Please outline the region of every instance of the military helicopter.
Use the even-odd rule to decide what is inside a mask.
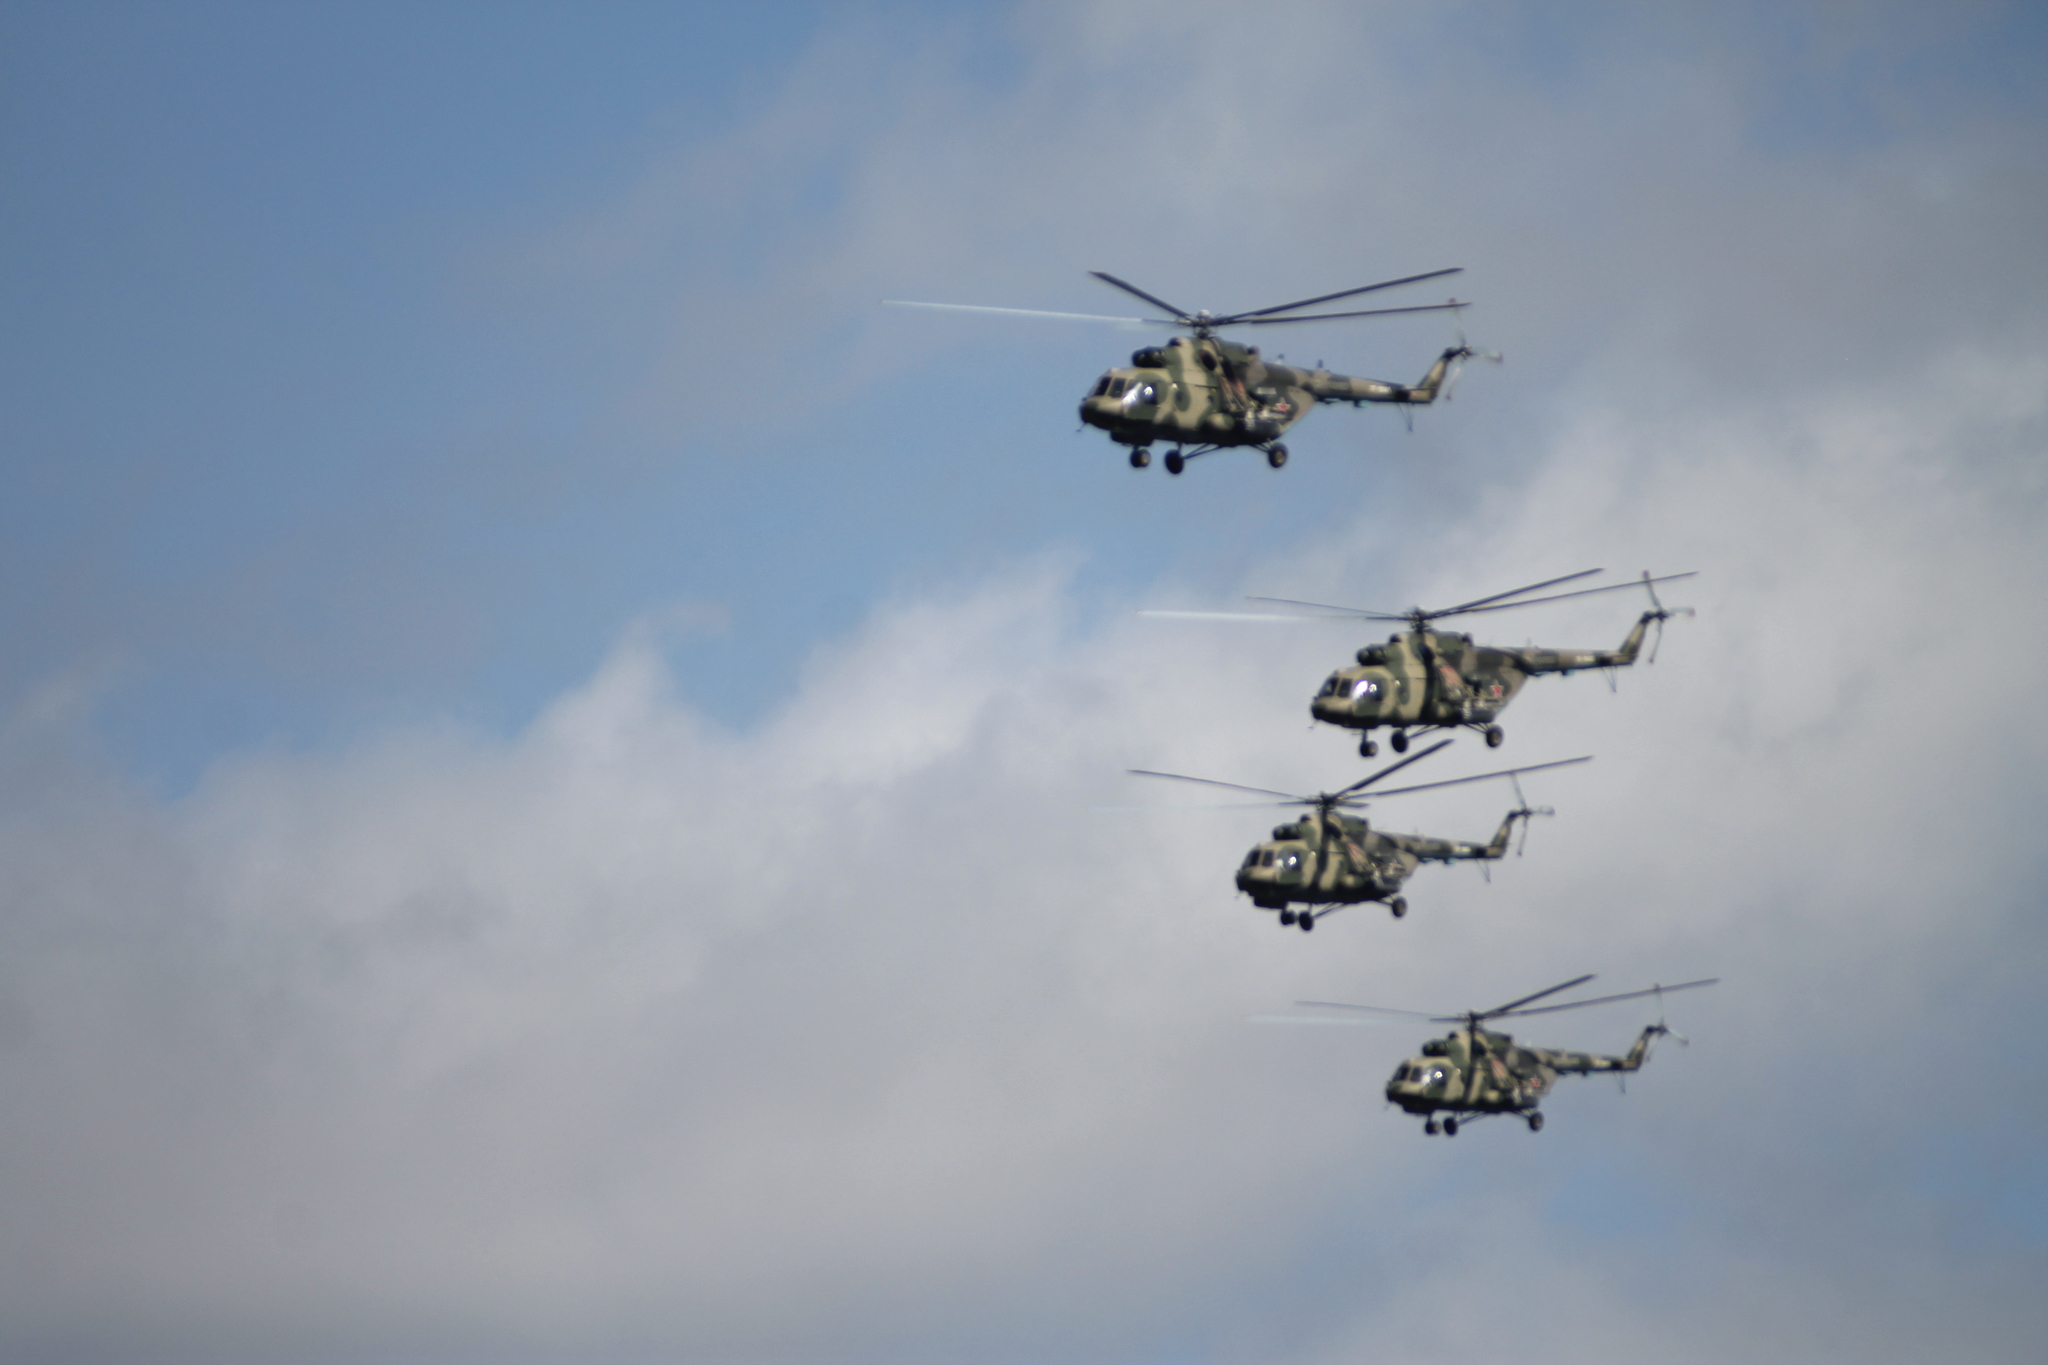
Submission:
[[[1636,663],[1649,625],[1659,627],[1649,658],[1654,661],[1666,619],[1694,615],[1693,608],[1665,608],[1652,585],[1692,577],[1693,572],[1653,577],[1646,570],[1639,580],[1528,599],[1523,595],[1604,572],[1594,568],[1445,608],[1391,613],[1265,597],[1250,600],[1312,609],[1322,614],[1315,617],[1241,613],[1147,612],[1142,614],[1177,618],[1287,621],[1356,619],[1407,622],[1409,631],[1357,650],[1357,665],[1334,671],[1311,702],[1314,719],[1364,732],[1358,749],[1363,757],[1377,756],[1374,728],[1392,727],[1390,743],[1396,754],[1407,751],[1410,730],[1468,727],[1482,732],[1489,747],[1499,747],[1505,733],[1494,720],[1533,675],[1628,667]],[[1451,617],[1510,609],[1641,586],[1652,602],[1615,651],[1475,646],[1470,635],[1432,629],[1432,622]]]
[[[1189,313],[1105,272],[1091,270],[1090,275],[1167,313],[1167,319],[1127,318],[883,299],[885,305],[1117,323],[1185,327],[1194,334],[1133,352],[1130,368],[1112,368],[1101,377],[1079,407],[1082,423],[1105,430],[1115,443],[1131,447],[1129,463],[1139,469],[1149,466],[1154,441],[1174,444],[1163,461],[1169,474],[1180,475],[1189,459],[1228,447],[1251,446],[1264,451],[1271,468],[1284,467],[1289,451],[1278,439],[1317,403],[1392,403],[1411,409],[1447,396],[1459,363],[1475,356],[1499,362],[1500,355],[1475,351],[1463,342],[1444,350],[1414,387],[1336,374],[1322,368],[1302,369],[1263,361],[1258,348],[1218,339],[1218,329],[1462,309],[1464,302],[1285,316],[1299,309],[1462,272],[1460,267],[1387,281],[1273,307],[1220,316],[1204,311]]]
[[[1271,840],[1254,846],[1236,872],[1236,886],[1261,910],[1278,911],[1280,924],[1312,931],[1317,920],[1347,906],[1368,902],[1385,902],[1394,918],[1404,917],[1409,906],[1399,889],[1423,862],[1496,861],[1504,857],[1515,822],[1555,813],[1548,808],[1531,808],[1521,796],[1517,774],[1589,762],[1590,756],[1363,794],[1365,788],[1454,742],[1448,738],[1335,792],[1302,796],[1210,779],[1146,770],[1128,770],[1137,775],[1198,783],[1282,798],[1270,804],[1311,808],[1297,821],[1274,828]],[[1365,806],[1367,800],[1504,777],[1515,783],[1519,806],[1508,813],[1490,841],[1484,844],[1386,832],[1337,812]]]
[[[1439,1132],[1437,1113],[1444,1113],[1440,1131],[1454,1137],[1462,1123],[1503,1114],[1521,1117],[1532,1132],[1541,1131],[1545,1121],[1537,1106],[1561,1075],[1635,1072],[1646,1062],[1653,1040],[1672,1031],[1662,1021],[1644,1028],[1625,1057],[1519,1046],[1510,1036],[1483,1028],[1488,1020],[1550,1013],[1707,986],[1719,981],[1714,978],[1529,1009],[1531,1003],[1595,979],[1589,974],[1491,1009],[1455,1015],[1436,1015],[1335,1002],[1301,1001],[1298,1006],[1344,1010],[1462,1025],[1446,1037],[1423,1043],[1421,1055],[1404,1061],[1386,1085],[1385,1097],[1408,1113],[1424,1116],[1426,1136]]]

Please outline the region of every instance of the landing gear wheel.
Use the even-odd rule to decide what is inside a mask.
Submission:
[[[1292,927],[1295,922],[1296,917],[1293,911],[1289,910],[1282,910],[1279,917],[1282,927]]]
[[[1487,746],[1491,748],[1498,748],[1504,740],[1504,731],[1497,725],[1490,725],[1484,730],[1484,735]]]
[[[1433,1118],[1426,1121],[1424,1128],[1425,1135],[1436,1135],[1439,1131],[1439,1125]]]
[[[1287,448],[1281,444],[1276,444],[1267,450],[1266,454],[1269,465],[1275,469],[1282,468],[1286,463],[1288,456]]]
[[[1389,904],[1389,908],[1393,917],[1397,919],[1404,917],[1408,908],[1405,898],[1396,896]]]
[[[1178,450],[1167,454],[1164,461],[1165,468],[1169,474],[1177,476],[1182,473],[1185,463],[1184,457]]]
[[[1458,1131],[1459,1125],[1458,1120],[1454,1118],[1447,1118],[1443,1123],[1443,1132],[1448,1137],[1455,1137]]]
[[[1536,1133],[1541,1131],[1544,1125],[1544,1117],[1539,1111],[1528,1115],[1526,1122],[1530,1132]]]
[[[1298,920],[1299,927],[1305,932],[1313,930],[1316,918],[1313,912],[1304,911],[1299,915]]]
[[[1408,738],[1405,731],[1397,730],[1390,736],[1390,745],[1396,754],[1407,752],[1408,747]]]
[[[1376,756],[1378,749],[1377,743],[1368,737],[1360,741],[1359,752],[1362,757],[1369,758]]]
[[[1135,469],[1143,469],[1149,466],[1151,459],[1150,450],[1142,448],[1132,449],[1129,459],[1130,465]]]

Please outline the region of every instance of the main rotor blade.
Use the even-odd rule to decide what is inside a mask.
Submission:
[[[1211,326],[1269,325],[1319,320],[1342,319],[1433,311],[1461,310],[1471,304],[1454,300],[1443,304],[1414,306],[1287,317],[1259,317],[1229,318],[1212,321]]]
[[[1191,325],[1193,321],[1192,315],[1116,277],[1101,271],[1089,271],[1092,276],[1166,311],[1181,323]]]
[[[1343,798],[1391,774],[1440,750],[1453,742],[1449,737],[1427,748],[1410,755],[1353,784],[1342,789],[1333,795]]]
[[[1367,1026],[1383,1024],[1392,1021],[1376,1018],[1329,1017],[1289,1015],[1255,1015],[1247,1017],[1247,1021],[1255,1023],[1307,1026]]]
[[[1385,790],[1369,794],[1374,799],[1381,799],[1389,796],[1492,779],[1534,771],[1578,764],[1592,760],[1592,755],[1570,759],[1500,771],[1456,779]]]
[[[1301,802],[1313,804],[1314,798],[1306,798],[1293,794],[1217,780],[1149,770],[1126,770],[1129,774],[1184,781],[1228,788],[1281,798],[1290,803]]]
[[[1178,326],[1178,319],[1143,319],[989,306],[967,305],[917,301],[884,300],[880,302],[886,306],[945,311],[982,313],[1062,320],[1074,320],[1111,323],[1123,326],[1155,325],[1160,326]]]
[[[1282,599],[1258,596],[1250,596],[1246,600],[1304,607],[1368,619],[1387,620],[1407,620],[1408,616],[1380,612],[1371,610],[1308,602],[1292,599]]]
[[[1426,613],[1433,616],[1465,611],[1487,604],[1600,573],[1605,570],[1596,568],[1544,581],[1513,590],[1473,600],[1448,608]]]
[[[1716,984],[1720,978],[1710,978],[1669,986],[1660,986],[1642,990],[1533,1009],[1506,1009],[1489,1012],[1488,1017],[1501,1017],[1508,1014],[1520,1016],[1562,1011],[1581,1007],[1669,993],[1675,991]]]
[[[1445,269],[1383,282],[1286,304],[1232,315],[1230,321],[1256,318],[1416,282],[1461,273],[1463,267]]]
[[[1454,608],[1429,614],[1433,616],[1445,616],[1457,614],[1473,614],[1513,608],[1643,586],[1647,583],[1667,582],[1696,576],[1697,570],[1684,573],[1648,579],[1637,579],[1611,585],[1513,602],[1500,603],[1495,605]]]
[[[1577,986],[1594,979],[1594,974],[1587,974],[1525,997],[1488,1011],[1480,1013],[1479,1017],[1493,1017],[1553,994]]]
[[[1212,620],[1273,623],[1342,622],[1344,618],[1336,616],[1314,616],[1265,613],[1235,613],[1142,609],[1134,613],[1141,616],[1165,619]]]
[[[1357,1011],[1403,1018],[1420,1019],[1434,1021],[1434,1016],[1421,1012],[1339,1002],[1311,1001],[1295,1001],[1296,1007],[1322,1007]]]

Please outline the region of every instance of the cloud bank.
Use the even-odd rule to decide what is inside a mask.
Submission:
[[[251,756],[220,765],[189,799],[155,806],[68,758],[62,707],[11,718],[5,866],[5,1317],[17,1352],[378,1350],[448,1341],[498,1353],[669,1350],[712,1356],[1462,1356],[1911,1358],[1940,1348],[2009,1359],[2040,1331],[2041,1214],[2021,1141],[2041,1102],[2011,1077],[2038,1073],[2040,740],[1996,698],[2048,662],[2027,614],[2048,580],[2037,475],[2042,365],[1959,357],[1992,394],[1936,406],[1844,392],[1766,415],[1603,418],[1558,444],[1526,494],[1480,514],[1417,593],[1427,600],[1562,568],[1556,547],[1602,543],[1619,563],[1705,570],[1661,661],[1608,692],[1593,678],[1537,683],[1509,715],[1513,758],[1597,749],[1594,769],[1541,780],[1560,811],[1495,878],[1425,871],[1408,922],[1352,911],[1307,939],[1235,902],[1228,872],[1266,817],[1145,803],[1115,773],[1140,761],[1261,783],[1324,785],[1357,768],[1341,735],[1302,731],[1300,709],[1347,639],[1261,640],[1119,615],[1077,631],[1069,561],[1031,562],[948,596],[898,599],[812,658],[793,701],[754,734],[710,726],[673,687],[654,626],[630,630],[594,675],[516,737],[414,730],[340,757]],[[1563,1094],[1541,1139],[1505,1128],[1429,1143],[1377,1103],[1377,1081],[1420,1040],[1393,1030],[1258,1030],[1243,1019],[1307,994],[1452,1009],[1593,969],[1613,986],[1718,972],[1726,984],[1673,1010],[1695,1048],[1668,1048],[1623,1099],[1591,1082]],[[1506,795],[1481,788],[1423,798],[1384,817],[1469,836],[1490,827]],[[1627,614],[1597,603],[1526,624],[1542,638],[1605,641]],[[1552,1021],[1556,1042],[1612,1048],[1641,1023],[1626,1008]],[[1344,534],[1268,567],[1262,584],[1332,573],[1359,538]]]
[[[702,387],[837,344],[842,387],[791,393],[772,427],[942,372],[950,340],[847,319],[883,292],[1074,307],[1029,291],[1117,243],[1167,298],[1229,265],[1251,300],[1301,292],[1370,237],[1374,259],[1487,262],[1490,332],[1513,362],[1406,446],[1371,445],[1335,412],[1284,476],[1221,465],[1130,492],[1049,464],[934,486],[939,511],[1004,500],[1007,477],[1057,485],[1077,526],[1140,495],[1213,541],[1241,591],[1385,606],[1454,600],[1585,567],[1698,571],[1654,669],[1535,683],[1508,715],[1508,759],[1599,758],[1530,786],[1560,813],[1494,874],[1426,869],[1401,924],[1364,909],[1285,934],[1233,896],[1229,870],[1274,817],[1206,807],[1120,776],[1135,765],[1307,791],[1362,772],[1347,738],[1305,725],[1315,683],[1362,642],[1339,630],[1245,631],[1136,618],[1139,605],[1224,605],[1210,558],[1183,543],[1146,575],[1097,573],[1111,537],[1033,533],[940,588],[909,576],[775,678],[758,725],[724,726],[690,693],[669,608],[629,623],[590,674],[512,732],[418,723],[324,753],[234,752],[178,799],[153,797],[94,757],[91,683],[53,663],[0,736],[0,1352],[19,1359],[1760,1359],[2027,1359],[2043,1337],[2048,1208],[2031,1148],[2043,1114],[2042,739],[2036,725],[2048,351],[2039,332],[2036,127],[1978,103],[1896,109],[1866,144],[1772,112],[1782,74],[1725,29],[1636,22],[1549,56],[1518,11],[1457,10],[1447,28],[1343,7],[1289,12],[1328,41],[1273,42],[1269,22],[1233,11],[1078,6],[1019,14],[996,45],[1014,65],[972,75],[985,30],[936,28],[907,46],[858,21],[822,33],[740,128],[682,146],[617,195],[478,269],[645,286],[610,316],[674,336],[592,428],[624,444],[679,422]],[[1443,1010],[1492,1003],[1591,970],[1611,989],[1712,974],[1725,984],[1671,1002],[1681,1034],[1623,1094],[1591,1081],[1562,1088],[1540,1138],[1503,1124],[1430,1141],[1379,1102],[1382,1079],[1422,1038],[1400,1028],[1275,1029],[1245,1022],[1307,997]],[[1494,639],[1611,645],[1633,616],[1619,596],[1500,620]],[[1478,786],[1376,809],[1400,826],[1483,837],[1509,798]],[[1612,1050],[1655,1015],[1626,1007],[1556,1017],[1532,1041]],[[948,414],[894,469],[912,487],[934,454],[1037,441]],[[834,554],[855,534],[829,483],[779,510]],[[1868,34],[1848,21],[1814,42],[1856,70]],[[798,320],[829,285],[848,300],[828,328]],[[1491,761],[1469,741],[1431,763],[1446,777]],[[721,296],[744,318],[704,339]]]

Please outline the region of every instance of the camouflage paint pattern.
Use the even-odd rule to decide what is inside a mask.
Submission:
[[[1315,720],[1366,732],[1378,727],[1411,728],[1488,727],[1532,676],[1550,673],[1567,675],[1581,669],[1630,667],[1639,655],[1648,625],[1660,616],[1651,610],[1640,617],[1617,650],[1572,650],[1475,646],[1470,635],[1424,628],[1390,636],[1386,644],[1366,646],[1357,652],[1357,665],[1333,671],[1310,705]]]
[[[1367,820],[1313,808],[1294,822],[1274,828],[1273,838],[1254,847],[1236,872],[1236,885],[1261,909],[1282,912],[1284,922],[1292,916],[1291,906],[1337,906],[1371,902],[1393,902],[1403,884],[1424,862],[1491,861],[1504,857],[1515,821],[1528,817],[1525,811],[1510,812],[1487,844],[1386,832],[1371,828]],[[1320,911],[1304,910],[1300,914],[1307,928]],[[1405,902],[1393,907],[1397,916],[1405,911]]]
[[[1534,1129],[1542,1125],[1535,1109],[1561,1075],[1638,1071],[1647,1059],[1652,1041],[1669,1030],[1662,1023],[1646,1027],[1625,1057],[1526,1047],[1515,1044],[1510,1035],[1475,1027],[1459,1028],[1446,1037],[1425,1043],[1421,1055],[1405,1060],[1386,1085],[1385,1097],[1408,1113],[1431,1119],[1428,1130],[1435,1131],[1434,1115],[1441,1112],[1458,1117],[1501,1114],[1522,1115]],[[1454,1123],[1446,1126],[1446,1132],[1456,1133]]]
[[[1209,336],[1175,337],[1164,346],[1135,351],[1131,367],[1109,369],[1079,406],[1082,422],[1106,431],[1116,443],[1142,449],[1155,441],[1203,447],[1268,446],[1318,403],[1426,405],[1436,400],[1451,364],[1474,353],[1464,345],[1445,350],[1416,385],[1408,386],[1270,363],[1261,359],[1258,349]]]

